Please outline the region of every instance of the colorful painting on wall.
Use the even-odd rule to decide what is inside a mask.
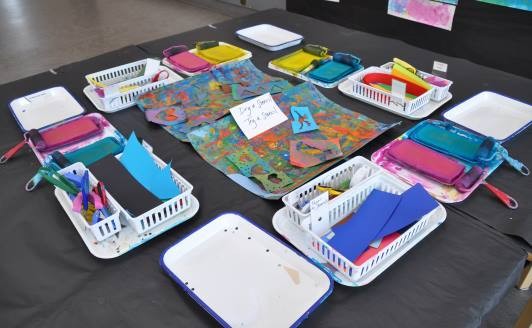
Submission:
[[[442,1],[420,0],[389,0],[388,5],[388,14],[413,21],[448,30],[451,30],[457,1]]]
[[[519,9],[530,11],[532,11],[532,0],[476,0],[478,1],[493,4]]]

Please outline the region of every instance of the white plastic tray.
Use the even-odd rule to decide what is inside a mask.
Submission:
[[[489,91],[484,91],[455,106],[443,114],[444,118],[465,128],[486,136],[492,137],[499,141],[506,141],[525,129],[532,123],[532,106],[505,96]]]
[[[332,292],[333,286],[331,278],[305,258],[301,256],[246,219],[236,214],[229,213],[221,215],[178,242],[163,253],[160,260],[161,265],[168,275],[221,324],[227,327],[282,327],[297,326]]]
[[[414,111],[409,114],[404,112],[392,109],[386,106],[379,105],[379,104],[366,99],[355,96],[352,91],[354,82],[348,78],[343,81],[338,85],[338,89],[345,95],[382,109],[391,113],[413,120],[419,120],[427,117],[430,115],[446,103],[452,99],[452,95],[449,91],[446,97],[442,100],[438,102],[431,100],[426,104],[418,109]]]
[[[93,256],[104,259],[115,258],[126,253],[131,250],[154,238],[168,230],[186,221],[194,216],[199,209],[199,203],[197,199],[191,195],[191,204],[190,208],[169,220],[143,234],[139,234],[129,225],[122,225],[121,231],[116,234],[100,242],[96,240],[94,236],[71,210],[71,206],[63,194],[56,189],[54,193],[63,208],[88,249]]]
[[[236,31],[237,36],[242,39],[253,44],[270,51],[275,51],[287,48],[299,44],[303,40],[303,36],[269,24],[261,24],[246,28]]]
[[[14,100],[10,102],[11,111],[17,122],[24,132],[34,129],[40,129],[51,125],[74,117],[83,114],[85,110],[65,88],[61,87],[55,87],[25,96]]]

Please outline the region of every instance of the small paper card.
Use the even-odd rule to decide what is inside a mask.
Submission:
[[[393,79],[392,78],[391,92],[393,97],[397,98],[400,101],[404,101],[406,94],[406,83]]]
[[[291,114],[293,119],[292,124],[292,129],[295,134],[317,130],[318,127],[312,116],[312,115],[308,107],[301,107],[291,106]]]
[[[270,129],[287,120],[288,120],[287,116],[282,112],[273,99],[270,93],[268,93],[241,104],[230,109],[231,114],[242,131],[247,138],[250,139]]]
[[[441,62],[437,61],[434,61],[433,65],[432,74],[437,76],[445,78],[447,74],[448,66],[448,64],[446,63]]]

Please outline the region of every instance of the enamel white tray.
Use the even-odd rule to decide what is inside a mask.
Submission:
[[[160,263],[165,272],[199,304],[221,324],[227,327],[293,327],[298,325],[332,292],[333,283],[330,277],[304,257],[292,250],[247,219],[237,214],[227,213],[216,218],[173,245],[161,255]]]
[[[98,242],[90,230],[86,229],[84,226],[72,212],[68,202],[60,191],[56,188],[54,192],[56,197],[60,203],[92,255],[99,258],[106,259],[114,258],[124,254],[174,227],[193,217],[197,212],[199,208],[199,203],[197,199],[191,195],[191,205],[189,209],[184,212],[144,233],[139,235],[131,225],[122,225],[122,229],[117,234],[102,241]]]
[[[275,51],[287,48],[299,44],[303,40],[303,36],[269,24],[261,24],[259,25],[253,26],[236,31],[237,36],[241,39],[256,45],[270,51]]]
[[[484,91],[455,106],[443,114],[445,119],[465,128],[486,136],[492,137],[497,140],[502,142],[510,139],[528,127],[532,121],[532,106],[505,96],[489,91]]]
[[[25,131],[33,129],[40,129],[82,114],[86,111],[64,87],[54,87],[25,96],[11,101],[9,105],[12,113],[20,127]]]
[[[367,103],[374,106],[382,109],[391,113],[413,120],[420,120],[429,116],[430,115],[446,103],[452,99],[452,94],[449,92],[447,96],[442,100],[438,102],[431,100],[426,104],[417,110],[409,114],[399,111],[391,110],[390,108],[376,104],[375,102],[367,101],[363,98],[355,97],[352,92],[353,87],[353,83],[350,79],[346,79],[338,85],[338,89],[345,95],[350,97]]]

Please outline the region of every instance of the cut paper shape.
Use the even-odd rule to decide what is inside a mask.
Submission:
[[[451,30],[456,7],[454,5],[428,0],[389,0],[388,5],[388,14],[398,17],[421,23],[448,30]]]
[[[307,138],[303,138],[299,140],[290,140],[290,164],[295,166],[304,168],[314,166],[333,159],[343,156],[342,150],[340,148],[339,139],[333,138],[326,140],[320,140]]]
[[[437,207],[438,203],[427,193],[421,185],[417,184],[400,195],[393,194],[374,189],[366,199],[357,212],[353,214],[351,218],[342,224],[336,225],[332,228],[334,235],[329,242],[330,245],[351,261],[358,260],[359,256],[366,251],[369,245],[374,241],[383,238],[399,231],[418,221],[422,217]]]
[[[394,232],[396,232],[416,222],[423,216],[430,212],[438,206],[438,204],[419,183],[402,193],[400,201],[392,216],[375,238],[382,238]]]
[[[401,196],[374,189],[369,195],[359,209],[348,221],[343,224],[334,226],[332,229],[335,234],[333,238],[329,241],[329,245],[339,252],[350,261],[357,259],[367,248],[370,243],[375,240],[377,235],[390,218],[400,201]]]
[[[360,255],[353,263],[358,266],[359,266],[363,265],[366,261],[370,259],[375,255],[379,253],[379,252],[401,236],[399,233],[393,233],[381,239],[379,245],[374,248],[372,247],[369,248]]]
[[[293,181],[289,176],[282,172],[275,171],[267,174],[256,174],[252,176],[260,182],[263,186],[266,191],[270,192],[274,192],[292,183]]]
[[[153,194],[161,200],[166,200],[174,197],[180,194],[181,190],[175,183],[172,178],[169,164],[163,170],[157,166],[152,157],[144,147],[140,143],[133,131],[128,141],[120,158],[120,162],[135,179]]]
[[[266,174],[272,172],[271,168],[266,161],[262,160],[256,153],[249,149],[240,149],[234,153],[228,155],[226,158],[234,164],[244,176],[250,177],[256,174]],[[255,168],[255,171],[252,170]]]
[[[312,115],[308,107],[299,107],[291,106],[291,114],[293,119],[292,124],[292,129],[295,134],[317,130],[318,127],[312,116]]]
[[[176,125],[182,123],[186,120],[186,114],[183,109],[173,106],[168,107],[164,107],[159,109],[145,111],[145,116],[148,121],[158,124],[163,125]]]
[[[266,93],[274,94],[282,92],[292,86],[285,80],[278,80],[274,81],[251,85],[235,84],[230,85],[232,96],[234,100],[241,100],[262,95]],[[222,88],[227,88],[227,85],[222,85]]]
[[[112,196],[132,217],[136,217],[162,204],[161,200],[148,190],[134,178],[120,162],[115,156],[110,155],[94,163],[90,167],[90,171],[101,181],[105,183],[106,192]]]

